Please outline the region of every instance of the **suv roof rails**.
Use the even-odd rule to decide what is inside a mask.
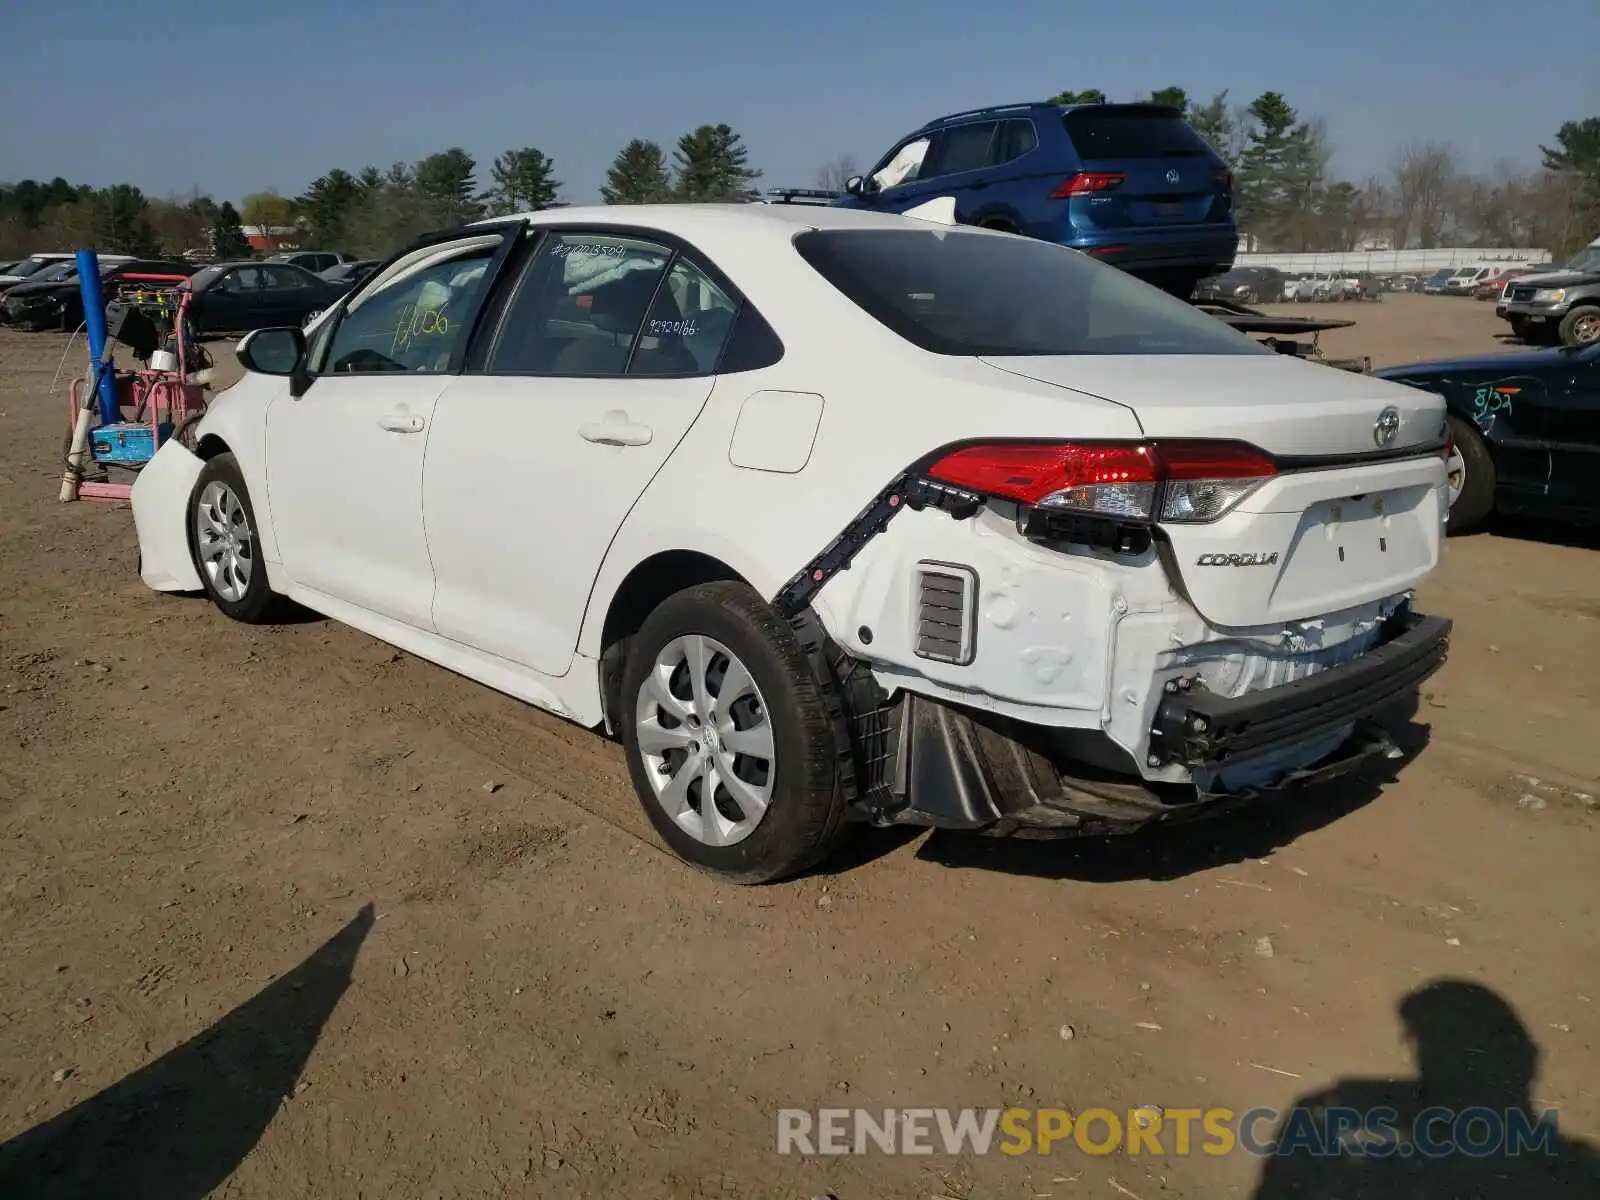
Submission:
[[[822,189],[793,188],[771,188],[766,191],[765,196],[759,203],[805,203],[826,205],[842,197],[844,192]]]
[[[1030,112],[1041,107],[1049,107],[1048,101],[1030,101],[1019,103],[987,106],[955,113],[940,117],[926,123],[921,129],[928,129],[951,122],[981,116],[997,115],[1007,113],[1021,113]]]

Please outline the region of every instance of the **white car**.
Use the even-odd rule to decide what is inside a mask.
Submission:
[[[169,440],[132,490],[145,584],[164,591],[204,591],[228,617],[264,622],[283,596],[551,712],[620,737],[640,800],[666,844],[696,866],[744,883],[790,875],[823,857],[853,821],[1039,834],[1116,832],[1219,808],[1231,800],[1398,754],[1383,722],[1444,659],[1450,623],[1413,612],[1409,593],[1437,564],[1447,506],[1445,412],[1439,396],[1275,354],[1198,310],[1085,255],[1040,241],[909,217],[803,205],[566,208],[485,223],[432,238],[390,262],[308,328],[259,330],[238,344],[247,376],[213,401],[190,448]]]

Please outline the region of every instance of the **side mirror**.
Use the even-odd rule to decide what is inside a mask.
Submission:
[[[288,377],[295,375],[304,362],[307,347],[303,330],[298,327],[271,327],[250,332],[237,344],[236,353],[238,360],[247,371],[266,375]]]
[[[844,189],[847,194],[859,197],[866,193],[866,178],[860,175],[850,176],[845,182]]]

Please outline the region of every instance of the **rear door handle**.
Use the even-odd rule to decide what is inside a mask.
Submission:
[[[598,444],[622,446],[646,446],[652,441],[653,432],[650,427],[634,423],[605,421],[583,424],[578,432],[584,440]]]
[[[378,419],[379,426],[386,430],[399,433],[415,433],[423,430],[426,423],[423,417],[407,413],[391,413],[383,416]]]

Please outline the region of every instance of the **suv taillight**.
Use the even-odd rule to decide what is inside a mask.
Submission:
[[[1147,442],[997,442],[968,445],[943,456],[925,472],[931,478],[986,495],[1041,509],[1128,522],[1209,522],[1221,516],[1277,471],[1272,457],[1249,443],[1196,439]]]
[[[1079,172],[1059,184],[1050,195],[1050,199],[1066,199],[1076,195],[1114,191],[1126,181],[1126,174],[1119,172]]]
[[[1231,171],[1225,168],[1213,169],[1213,179],[1219,191],[1230,193],[1233,189],[1233,177]]]

